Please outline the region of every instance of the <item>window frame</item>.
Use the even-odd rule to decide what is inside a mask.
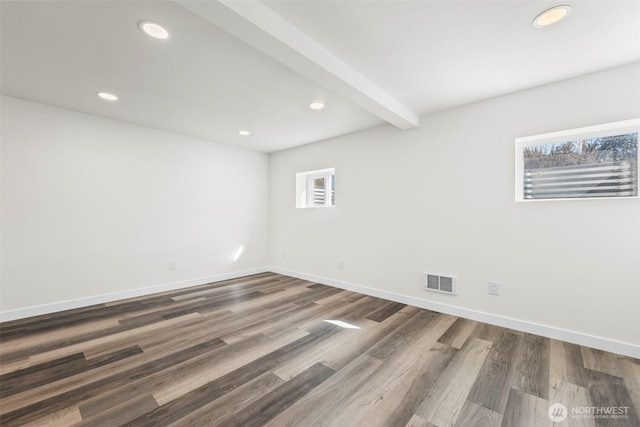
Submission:
[[[627,196],[580,197],[556,198],[533,198],[529,199],[525,198],[524,189],[524,149],[528,147],[567,142],[576,140],[612,136],[633,133],[637,133],[640,139],[640,119],[631,119],[627,120],[607,123],[561,131],[516,138],[515,161],[515,201],[519,203],[524,202],[545,202],[552,201],[585,200],[636,199],[640,197],[640,190],[637,195]],[[635,161],[636,172],[638,170],[638,157]],[[638,175],[636,175],[636,185],[640,185]]]
[[[296,208],[326,208],[335,206],[335,199],[332,193],[332,186],[335,181],[335,168],[328,168],[324,169],[296,173]],[[315,204],[314,191],[315,193],[315,181],[319,179],[324,179],[324,204]]]

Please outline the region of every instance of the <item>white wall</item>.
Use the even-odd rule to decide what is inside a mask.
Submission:
[[[638,346],[640,337],[640,200],[603,200],[515,204],[514,199],[514,141],[516,137],[640,117],[640,64],[627,66],[422,117],[421,128],[405,132],[386,126],[278,153],[267,155],[7,97],[1,98],[1,277],[0,310],[4,312],[157,285],[183,283],[259,268],[270,262],[274,267],[358,285],[377,291],[557,328]],[[336,167],[337,207],[326,209],[295,209],[295,172]],[[421,272],[426,271],[459,276],[459,295],[454,297],[421,291]],[[499,280],[503,289],[499,297],[487,295],[487,281]],[[177,260],[177,271],[168,270],[168,259]],[[236,262],[232,258],[241,245],[245,249]],[[344,260],[344,270],[338,269],[338,260]]]
[[[420,129],[403,131],[387,126],[281,152],[271,155],[270,260],[274,267],[434,302],[633,345],[640,345],[640,199],[514,203],[514,138],[524,136],[640,117],[640,64],[634,64],[421,117]],[[295,172],[336,167],[336,208],[323,209],[295,209]],[[421,291],[422,271],[458,275],[458,297]],[[490,296],[487,291],[489,279],[501,282],[501,296]],[[338,269],[338,260],[344,260],[344,270]]]
[[[2,97],[1,124],[2,198],[1,311],[7,311],[147,287],[199,279],[266,266],[268,238],[268,155],[8,97]],[[168,259],[175,259],[177,270],[169,271]],[[240,246],[245,249],[237,261],[232,258]]]

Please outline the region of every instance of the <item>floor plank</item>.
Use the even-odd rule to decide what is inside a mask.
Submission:
[[[437,427],[435,426],[424,419],[414,414],[407,424],[406,423],[405,427]]]
[[[247,406],[239,413],[222,420],[219,425],[228,427],[235,426],[241,427],[248,426],[261,426],[310,392],[335,373],[332,369],[321,363],[317,363],[298,375]]]
[[[361,421],[366,419],[369,426],[385,426],[406,423],[411,414],[406,419],[402,419],[402,413],[394,413],[394,410],[411,403],[413,397],[407,394],[411,391],[415,391],[417,381],[426,389],[427,380],[422,374],[426,371],[433,371],[434,365],[444,366],[443,359],[451,360],[455,349],[448,350],[445,346],[436,346],[437,339],[449,327],[453,320],[450,316],[440,316],[437,321],[424,325],[421,329],[413,330],[412,338],[404,342],[402,346],[396,348],[394,352],[388,352],[384,354],[383,364],[369,376],[368,381],[340,403],[340,408],[334,407],[332,416],[338,418],[348,425],[358,425]],[[381,356],[374,350],[369,355],[379,358]],[[413,413],[414,407],[401,411]],[[394,422],[388,419],[395,416]],[[425,352],[424,348],[431,348]],[[414,319],[420,319],[419,315]],[[415,402],[416,406],[421,402]]]
[[[65,408],[66,406],[75,405],[92,397],[107,393],[111,390],[128,385],[131,381],[171,367],[180,362],[218,348],[224,344],[220,339],[215,338],[210,341],[181,351],[120,373],[56,395],[43,399],[37,394],[35,398],[31,400],[21,399],[20,394],[16,395],[18,399],[16,403],[19,407],[8,412],[4,412],[7,407],[4,401],[2,407],[2,413],[0,420],[3,424],[9,425],[13,424],[17,425],[37,419]]]
[[[364,354],[358,357],[317,388],[313,393],[306,396],[270,421],[266,426],[273,427],[298,427],[303,420],[311,420],[310,425],[329,425],[340,411],[347,403],[349,398],[357,393],[379,367],[383,361]]]
[[[503,416],[499,413],[490,410],[472,402],[467,401],[461,411],[455,422],[455,427],[465,427],[469,426],[480,427],[500,427],[502,424]]]
[[[470,393],[468,399],[494,412],[503,413],[511,390],[511,385],[515,380],[518,369],[518,359],[523,341],[523,336],[516,334],[509,330],[503,329],[492,335],[492,346],[485,362],[478,375]]]
[[[460,349],[464,344],[477,325],[477,322],[468,319],[458,318],[447,332],[440,338],[439,342],[445,344],[449,345],[455,348]]]
[[[0,323],[0,425],[5,426],[131,425],[136,426],[353,426],[552,426],[547,410],[552,403],[562,403],[568,410],[567,426],[639,426],[640,397],[640,360],[443,314],[274,273],[260,274],[51,314]],[[625,407],[624,417],[577,416],[572,410],[605,411]],[[360,329],[345,329],[326,320],[339,320]]]
[[[427,396],[415,413],[435,425],[451,425],[458,418],[478,374],[485,361],[492,343],[476,338],[472,338],[462,347],[442,374],[428,392]]]
[[[82,422],[82,418],[80,412],[77,407],[70,406],[72,407],[67,407],[55,413],[37,420],[24,424],[25,427],[51,427],[66,426],[77,425]]]
[[[549,402],[552,404],[559,403],[563,404],[567,409],[568,414],[564,424],[569,427],[596,427],[595,420],[589,417],[583,417],[579,414],[573,414],[573,409],[585,408],[593,406],[588,390],[577,385],[552,378],[552,386],[550,392],[550,398]]]
[[[130,398],[118,405],[112,405],[106,410],[93,417],[89,417],[82,413],[83,422],[79,424],[82,426],[101,427],[111,427],[125,424],[132,419],[158,407],[159,406],[155,399],[149,394],[145,394]]]
[[[502,426],[507,427],[522,426],[524,421],[525,425],[540,427],[550,427],[554,424],[549,416],[548,411],[550,406],[548,401],[516,389],[511,389],[506,410],[503,416]]]
[[[550,339],[530,334],[525,334],[524,339],[520,353],[520,357],[517,361],[517,372],[512,386],[523,392],[548,400],[549,395],[550,343]]]
[[[609,426],[632,427],[640,426],[640,419],[635,409],[637,405],[633,403],[631,396],[626,387],[623,379],[603,372],[596,371],[589,369],[585,369],[585,375],[588,379],[587,387],[591,398],[592,405],[596,408],[600,408],[600,412],[596,414],[595,423],[598,426]],[[620,417],[612,417],[613,414],[606,412],[612,408],[624,408],[624,414]]]
[[[270,372],[265,373],[235,389],[210,403],[192,412],[170,425],[173,426],[180,426],[203,427],[218,425],[225,419],[231,416],[235,416],[243,411],[246,407],[262,397],[269,394],[277,387],[285,383],[282,379]]]

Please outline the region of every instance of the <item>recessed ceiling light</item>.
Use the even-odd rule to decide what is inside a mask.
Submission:
[[[249,136],[251,134],[250,131],[245,130],[242,130],[238,131],[238,134],[242,136]]]
[[[323,102],[317,101],[310,104],[309,107],[310,108],[314,110],[321,110],[325,108],[325,104]]]
[[[541,13],[534,19],[533,24],[534,28],[541,28],[546,27],[559,22],[566,18],[571,12],[571,7],[567,5],[559,5],[546,10]]]
[[[139,28],[148,35],[154,38],[161,39],[168,39],[169,35],[168,31],[157,23],[149,21],[141,21],[139,24]]]
[[[96,95],[102,99],[109,101],[117,101],[118,99],[118,97],[112,93],[104,92],[100,91],[102,92],[96,92]]]

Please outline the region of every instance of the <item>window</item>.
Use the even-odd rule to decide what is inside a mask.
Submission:
[[[296,176],[296,208],[323,207],[330,207],[335,205],[335,167],[326,169],[297,173]]]
[[[640,129],[640,119],[629,120],[516,139],[516,201],[638,197],[638,133]]]

